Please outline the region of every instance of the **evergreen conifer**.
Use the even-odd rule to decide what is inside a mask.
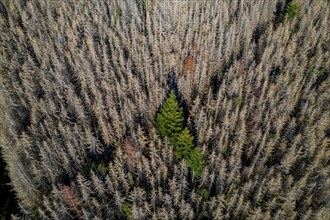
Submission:
[[[170,143],[174,145],[178,133],[182,130],[184,117],[183,116],[183,110],[181,106],[180,108],[174,91],[173,89],[172,89],[161,110],[157,115],[156,121],[157,125],[157,129],[159,133],[162,138],[167,137]]]
[[[285,13],[286,16],[290,18],[299,17],[301,15],[300,8],[300,3],[295,0],[294,0],[290,2],[287,6]]]
[[[190,157],[190,153],[191,153],[194,147],[193,143],[194,137],[189,134],[189,132],[188,128],[185,128],[178,136],[176,142],[175,148],[176,152],[175,153],[177,158],[180,159],[187,159]]]
[[[193,148],[190,154],[189,155],[189,159],[188,157],[187,163],[188,167],[194,172],[197,177],[201,177],[204,167],[204,161],[202,157],[202,155],[199,148]]]
[[[177,138],[175,148],[176,146],[176,150],[175,154],[178,159],[182,159],[186,161],[189,168],[194,172],[196,176],[200,177],[204,168],[204,162],[199,148],[194,147],[194,146],[193,142],[194,138],[189,132],[189,128],[185,128],[178,136]]]

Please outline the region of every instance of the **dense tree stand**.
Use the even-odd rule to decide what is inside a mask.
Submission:
[[[70,1],[52,0],[33,1],[19,0],[0,0],[0,147],[10,186],[1,189],[11,189],[19,205],[13,219],[210,219],[330,219],[329,199],[330,87],[329,32],[330,4],[328,0],[217,0],[99,0],[95,1],[81,0]],[[7,210],[0,214],[2,219]]]

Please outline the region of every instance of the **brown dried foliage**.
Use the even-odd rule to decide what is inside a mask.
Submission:
[[[191,50],[188,54],[187,58],[184,61],[182,74],[185,76],[190,76],[191,83],[193,84],[194,80],[195,70],[195,60],[194,55],[196,51],[196,44],[193,42],[192,41]]]
[[[77,217],[81,216],[81,207],[82,203],[81,202],[77,196],[73,188],[69,185],[63,185],[60,192],[61,198],[62,198],[64,202],[69,208]]]
[[[125,141],[124,145],[122,147],[124,155],[124,158],[127,165],[131,168],[135,167],[135,166],[140,158],[141,158],[141,154],[132,144],[129,138],[126,138]]]

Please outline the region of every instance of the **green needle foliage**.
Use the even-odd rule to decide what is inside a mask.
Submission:
[[[132,205],[130,203],[126,202],[123,204],[123,208],[122,212],[123,210],[123,214],[125,218],[125,219],[129,219],[132,213]]]
[[[199,149],[194,147],[194,137],[190,133],[189,128],[183,128],[183,120],[184,120],[182,107],[179,107],[174,90],[171,90],[169,96],[166,100],[160,112],[157,116],[156,121],[157,125],[157,129],[159,133],[162,138],[167,137],[170,143],[174,146],[175,150],[175,154],[178,159],[182,159],[186,161],[189,168],[194,172],[196,176],[200,177],[202,173],[204,166],[204,162],[201,153]]]
[[[179,107],[174,90],[172,89],[161,110],[158,114],[156,120],[157,125],[157,129],[159,133],[162,138],[167,137],[170,143],[174,145],[175,143],[176,137],[178,133],[182,130],[184,117],[183,116],[183,111],[182,107]]]
[[[189,155],[188,159],[187,160],[188,167],[194,172],[197,177],[201,177],[204,167],[204,161],[202,157],[202,155],[199,149],[200,148],[194,148]]]
[[[184,159],[187,163],[188,167],[194,172],[196,176],[200,177],[204,168],[204,162],[200,151],[199,148],[194,147],[194,146],[193,142],[194,138],[189,132],[188,128],[186,128],[178,135],[175,147],[176,151],[175,153],[176,157],[180,159]]]
[[[176,150],[175,154],[178,159],[188,159],[194,147],[193,143],[194,137],[189,134],[189,132],[188,128],[185,128],[178,136],[176,142],[175,148]]]
[[[301,15],[300,8],[300,3],[295,0],[292,1],[288,4],[286,9],[285,12],[285,16],[289,18],[299,17]]]
[[[209,191],[207,189],[203,188],[204,189],[199,190],[199,194],[203,200],[205,200],[209,198]]]
[[[122,10],[118,5],[116,8],[116,17],[117,19],[121,19],[122,15]]]

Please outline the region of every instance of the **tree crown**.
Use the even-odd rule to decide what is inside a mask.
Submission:
[[[173,89],[172,89],[169,94],[169,95],[160,111],[157,115],[156,122],[159,133],[162,138],[167,137],[171,144],[174,144],[177,135],[182,129],[184,119],[183,114],[183,110],[181,106],[180,108],[174,91]]]
[[[290,18],[299,17],[301,14],[300,9],[300,5],[301,7],[300,3],[295,0],[294,0],[290,2],[287,6],[285,13],[286,16]]]

